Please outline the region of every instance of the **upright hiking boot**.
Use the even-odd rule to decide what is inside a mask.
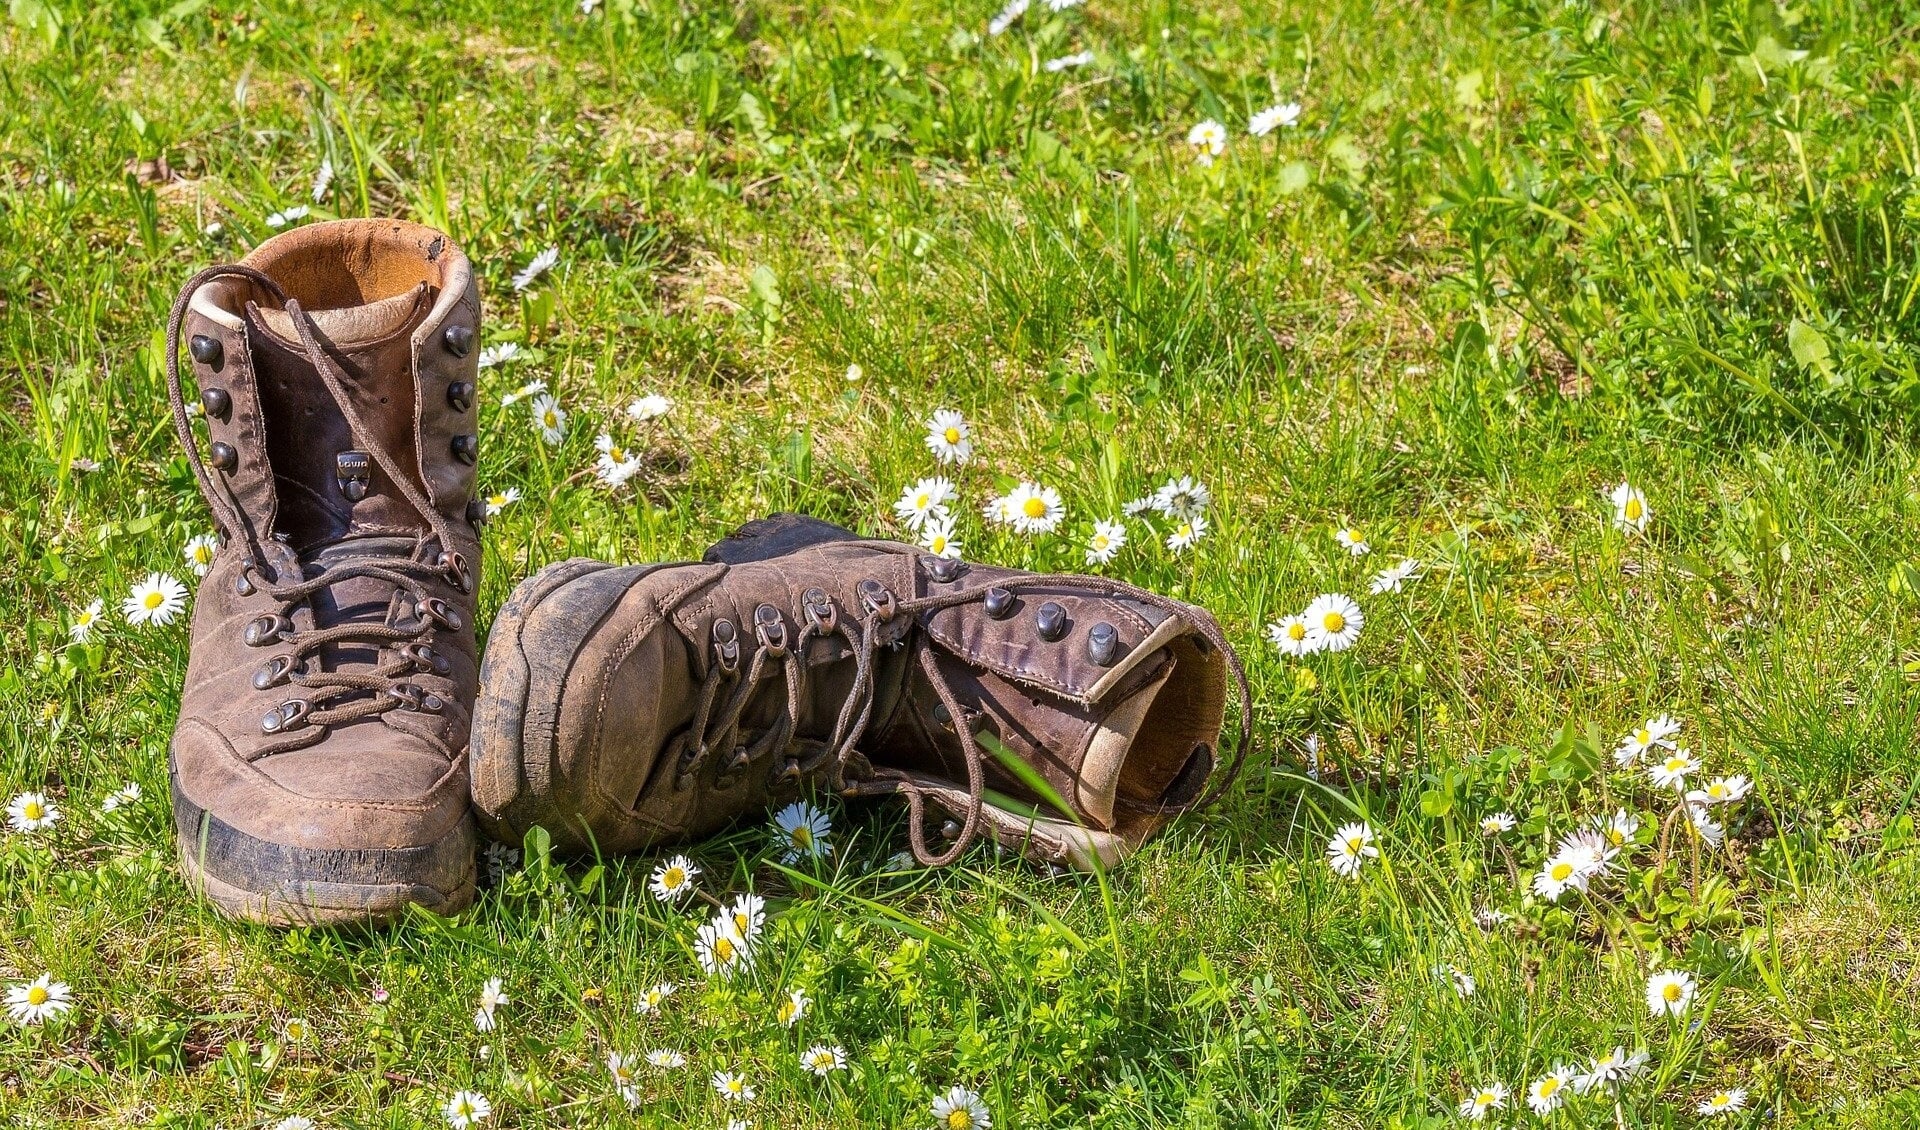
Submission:
[[[850,796],[902,795],[910,806],[909,845],[924,865],[949,864],[982,833],[1037,860],[1084,869],[1116,864],[1177,815],[1219,796],[1241,761],[1215,775],[1229,672],[1241,691],[1241,752],[1251,723],[1244,674],[1218,626],[1205,611],[1105,578],[1031,574],[952,561],[897,542],[864,539],[815,518],[781,515],[745,526],[694,563],[619,567],[581,559],[553,565],[520,585],[496,620],[483,664],[471,755],[475,808],[486,830],[514,842],[538,824],[562,847],[615,853],[703,835],[810,789]],[[932,849],[926,831],[935,818],[946,843]]]
[[[408,222],[353,220],[304,226],[264,242],[237,265],[214,266],[190,278],[172,309],[168,329],[169,389],[176,428],[222,539],[196,598],[188,669],[169,763],[182,869],[193,888],[230,916],[274,924],[390,921],[414,904],[445,915],[473,897],[476,833],[469,811],[466,750],[477,670],[474,620],[481,509],[473,502],[480,302],[469,262],[444,234]],[[204,458],[177,370],[184,334],[207,433]]]

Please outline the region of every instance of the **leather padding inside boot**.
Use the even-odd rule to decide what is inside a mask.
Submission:
[[[1124,716],[1118,708],[1109,721],[1139,720],[1112,788],[1116,807],[1176,805],[1193,798],[1177,786],[1195,774],[1196,761],[1205,761],[1204,769],[1212,769],[1211,744],[1217,740],[1224,716],[1226,683],[1224,660],[1220,653],[1194,635],[1178,637],[1167,645],[1172,668],[1165,679],[1141,693],[1151,695],[1151,705],[1143,712]],[[1205,756],[1200,755],[1201,746],[1208,748]]]

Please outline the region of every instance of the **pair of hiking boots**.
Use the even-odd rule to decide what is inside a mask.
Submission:
[[[448,915],[473,898],[479,832],[516,843],[537,824],[565,849],[619,853],[698,836],[803,793],[905,798],[911,851],[925,865],[950,863],[982,834],[1035,858],[1082,869],[1116,863],[1174,816],[1217,795],[1232,772],[1215,773],[1229,674],[1241,693],[1241,748],[1248,723],[1244,675],[1216,623],[1202,610],[1114,581],[973,566],[792,514],[749,523],[696,562],[622,566],[576,559],[545,567],[516,588],[492,627],[483,664],[475,639],[484,506],[475,498],[480,301],[470,262],[444,234],[406,222],[348,220],[300,227],[187,281],[169,317],[167,352],[174,423],[222,538],[194,607],[191,653],[169,768],[182,867],[191,885],[232,916],[279,924],[389,921],[413,904]],[[178,367],[183,334],[199,401],[191,411]]]

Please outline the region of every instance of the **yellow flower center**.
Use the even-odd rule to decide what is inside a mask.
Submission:
[[[798,1012],[798,1006],[790,1000],[781,1005],[777,1012],[777,1017],[783,1024],[788,1023],[797,1018]]]
[[[1343,631],[1346,621],[1344,614],[1337,612],[1327,612],[1323,618],[1323,625],[1327,631],[1335,633]]]
[[[914,507],[917,509],[926,509],[930,503],[930,495],[923,491],[916,495],[914,499]]]
[[[1650,745],[1652,741],[1651,735],[1649,731],[1645,729],[1636,731],[1635,738],[1636,743],[1643,746]]]
[[[1560,1081],[1554,1077],[1547,1077],[1539,1086],[1539,1095],[1544,1098],[1552,1096],[1560,1088]]]
[[[970,1111],[963,1107],[954,1109],[947,1115],[946,1124],[952,1130],[970,1130],[975,1124]]]
[[[1028,499],[1024,502],[1023,509],[1025,516],[1035,519],[1044,517],[1048,511],[1048,506],[1044,499],[1034,497]]]
[[[1498,1096],[1492,1092],[1488,1091],[1482,1091],[1476,1098],[1476,1105],[1483,1107],[1491,1106],[1498,1101]]]
[[[1676,773],[1684,771],[1689,767],[1689,763],[1687,759],[1679,757],[1675,757],[1667,760],[1664,764],[1665,769],[1670,773]]]
[[[1304,623],[1297,622],[1292,624],[1288,625],[1286,632],[1289,639],[1296,642],[1303,641],[1307,633],[1306,627]]]
[[[1681,999],[1683,992],[1682,986],[1677,981],[1663,986],[1662,995],[1667,1002],[1677,1002]]]
[[[1352,853],[1358,854],[1364,846],[1365,841],[1363,836],[1354,835],[1348,838],[1347,843],[1348,850]]]
[[[1718,783],[1709,786],[1708,792],[1709,796],[1717,799],[1725,797],[1728,793],[1727,787]]]
[[[735,946],[729,938],[723,936],[718,938],[714,946],[714,953],[719,964],[726,964],[731,963],[735,955]]]
[[[507,504],[508,500],[503,494],[495,494],[488,497],[488,502],[495,506],[503,506]]]
[[[944,430],[943,435],[945,442],[951,445],[959,442],[961,438],[961,434],[958,428],[953,427],[949,427]]]
[[[1360,543],[1363,539],[1362,534],[1356,529],[1349,528],[1343,532],[1344,539],[1349,543]]]
[[[1724,1093],[1714,1095],[1710,1101],[1710,1105],[1716,1108],[1727,1106],[1731,1104],[1731,1096]]]
[[[943,554],[947,548],[948,540],[945,536],[935,535],[931,540],[931,548],[934,553],[939,554]]]
[[[144,596],[142,602],[145,608],[149,610],[158,609],[165,601],[165,595],[158,590],[150,592]]]
[[[549,410],[542,415],[543,423],[549,428],[553,428],[557,427],[557,419],[556,415],[553,411]]]
[[[90,624],[94,618],[94,613],[90,610],[84,610],[77,616],[77,622],[81,624]]]
[[[1643,503],[1637,498],[1629,498],[1625,504],[1623,511],[1627,519],[1636,521],[1641,518],[1644,512]]]
[[[810,847],[813,841],[813,833],[808,825],[802,824],[795,826],[790,834],[791,840],[796,847],[805,848]]]
[[[1190,523],[1183,523],[1177,528],[1176,537],[1183,538],[1191,537],[1192,529]]]
[[[193,556],[196,563],[206,564],[211,562],[212,552],[208,546],[202,544],[195,547]]]
[[[744,1087],[743,1081],[737,1078],[728,1080],[726,1085],[729,1093],[736,1094],[741,1093]]]
[[[627,455],[624,449],[616,446],[610,449],[609,454],[610,458],[615,462],[626,462]]]
[[[23,805],[22,814],[28,820],[38,820],[43,817],[45,810],[43,805],[36,801],[28,801]]]
[[[1105,534],[1097,534],[1093,539],[1092,544],[1094,549],[1098,551],[1104,551],[1110,543],[1110,539]]]
[[[27,1004],[34,1006],[41,1006],[51,999],[50,991],[45,987],[38,985],[33,985],[27,993]]]
[[[1572,875],[1574,868],[1571,863],[1560,862],[1553,865],[1550,871],[1550,876],[1554,881],[1563,882]]]

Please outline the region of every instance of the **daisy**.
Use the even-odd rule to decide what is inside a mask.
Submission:
[[[210,534],[200,534],[188,539],[183,548],[183,556],[188,567],[198,577],[203,577],[210,571],[218,544],[217,536]]]
[[[520,500],[521,492],[518,488],[510,487],[504,491],[488,495],[485,499],[485,514],[489,517],[497,516],[508,506]]]
[[[304,1018],[294,1017],[288,1019],[283,1026],[283,1034],[288,1043],[302,1043],[311,1033],[311,1029],[309,1024]]]
[[[993,496],[981,508],[982,518],[990,525],[1012,525],[1014,521],[1014,507],[1012,494],[1002,496]]]
[[[715,919],[704,924],[696,930],[695,947],[696,957],[704,971],[710,976],[729,977],[752,966],[753,956],[751,945],[735,931],[730,922],[723,919]]]
[[[610,1052],[607,1056],[605,1062],[617,1090],[629,1107],[636,1107],[640,1105],[641,1098],[638,1086],[638,1068],[640,1064],[639,1057]]]
[[[1464,999],[1473,996],[1477,989],[1477,982],[1468,972],[1456,966],[1448,965],[1441,965],[1437,969],[1443,980],[1448,981],[1458,996]]]
[[[1576,861],[1591,875],[1603,874],[1611,869],[1611,862],[1618,852],[1597,829],[1586,828],[1573,831],[1562,836],[1557,845],[1559,853]]]
[[[330,159],[323,159],[316,175],[311,194],[312,203],[318,204],[323,202],[331,186],[335,173],[334,167]]]
[[[9,802],[6,809],[9,824],[15,831],[29,832],[51,827],[59,821],[60,813],[56,805],[41,792],[29,791],[14,796]]]
[[[1357,877],[1367,859],[1379,857],[1379,850],[1374,845],[1374,833],[1366,823],[1352,822],[1340,827],[1328,841],[1325,850],[1329,864],[1336,874],[1349,878]]]
[[[1320,650],[1320,644],[1313,634],[1305,616],[1295,615],[1284,617],[1267,625],[1266,636],[1279,650],[1283,655],[1295,657],[1303,656]]]
[[[1458,1114],[1472,1121],[1483,1121],[1490,1110],[1505,1109],[1508,1092],[1502,1083],[1494,1082],[1478,1089],[1470,1096],[1458,1105]]]
[[[138,782],[129,782],[103,799],[100,811],[109,813],[117,810],[123,806],[137,802],[143,796]]]
[[[857,363],[850,363],[844,375],[844,379],[849,383],[858,383],[864,378],[864,369]]]
[[[1370,581],[1369,592],[1376,595],[1390,592],[1395,593],[1401,592],[1405,581],[1420,579],[1418,571],[1420,563],[1417,559],[1405,558],[1397,564],[1379,572]]]
[[[1689,791],[1686,796],[1687,801],[1702,805],[1732,804],[1742,799],[1751,791],[1751,781],[1744,775],[1737,774],[1732,776],[1716,778],[1701,789]]]
[[[444,1116],[452,1130],[466,1130],[487,1120],[493,1110],[490,1103],[481,1093],[463,1090],[455,1093],[449,1100],[444,1109]]]
[[[1648,767],[1648,777],[1656,787],[1670,787],[1676,790],[1684,790],[1687,777],[1700,769],[1699,763],[1686,747],[1680,747],[1669,754],[1661,763]]]
[[[1049,73],[1058,73],[1062,71],[1087,65],[1095,61],[1095,54],[1089,50],[1047,60],[1043,65],[1043,70]]]
[[[1482,906],[1476,908],[1473,914],[1473,918],[1477,926],[1484,931],[1490,932],[1512,919],[1511,913],[1491,907]]]
[[[1280,127],[1292,127],[1298,123],[1302,108],[1298,103],[1290,102],[1275,105],[1252,116],[1248,126],[1249,133],[1254,136],[1265,136]]]
[[[1484,836],[1496,836],[1513,830],[1517,824],[1516,818],[1509,812],[1501,811],[1484,817],[1480,822],[1480,830]]]
[[[1315,644],[1316,649],[1337,652],[1350,648],[1357,640],[1364,622],[1362,611],[1350,598],[1340,594],[1322,594],[1310,603],[1304,615],[1308,625],[1309,637]]]
[[[1167,536],[1166,544],[1169,551],[1179,553],[1191,547],[1205,536],[1207,529],[1207,523],[1204,516],[1196,514],[1190,517],[1180,519]]]
[[[1640,827],[1640,819],[1624,809],[1619,809],[1610,817],[1595,817],[1591,828],[1603,843],[1615,850],[1623,849],[1630,843]]]
[[[756,1096],[756,1089],[747,1083],[743,1074],[735,1072],[715,1071],[710,1079],[714,1088],[725,1100],[732,1102],[753,1100]]]
[[[1028,534],[1039,534],[1052,532],[1064,518],[1064,506],[1057,490],[1035,483],[1022,481],[1008,496],[1008,508],[1012,516],[1011,523],[1017,532]]]
[[[1146,496],[1128,501],[1122,507],[1123,517],[1138,517],[1156,508],[1155,503],[1156,494],[1150,494]]]
[[[1550,901],[1557,901],[1567,889],[1585,891],[1595,866],[1591,857],[1582,852],[1561,851],[1549,859],[1534,879],[1532,886],[1534,892]]]
[[[1025,13],[1029,6],[1031,0],[1009,0],[1005,7],[995,16],[990,21],[987,28],[989,36],[997,36],[1002,34]]]
[[[736,898],[723,912],[726,919],[739,937],[750,944],[756,941],[765,921],[765,899],[751,893],[744,893]]]
[[[544,379],[535,379],[524,384],[514,391],[502,396],[500,400],[501,407],[505,408],[520,401],[547,391],[548,385]]]
[[[669,1049],[656,1049],[648,1053],[646,1058],[649,1065],[659,1069],[668,1070],[683,1067],[687,1061],[685,1056],[678,1051]]]
[[[1637,1050],[1630,1055],[1620,1045],[1592,1060],[1586,1073],[1573,1078],[1572,1083],[1578,1093],[1584,1094],[1597,1088],[1608,1089],[1616,1088],[1640,1074],[1644,1069],[1648,1059],[1646,1051]]]
[[[516,293],[523,292],[533,285],[539,278],[557,264],[559,257],[558,247],[550,246],[538,254],[520,271],[511,278],[511,286]]]
[[[932,1113],[940,1130],[989,1130],[991,1123],[990,1114],[979,1094],[962,1086],[954,1085],[945,1095],[937,1097],[932,1104]]]
[[[1743,1108],[1748,1094],[1744,1088],[1733,1088],[1717,1092],[1707,1099],[1699,1103],[1696,1109],[1699,1114],[1707,1116],[1717,1116],[1730,1114]]]
[[[1046,0],[1046,6],[1050,12],[1062,12],[1082,4],[1086,0]]]
[[[187,590],[180,581],[169,575],[154,572],[133,586],[129,595],[122,603],[122,613],[131,625],[164,625],[170,623],[184,610]]]
[[[1681,724],[1670,716],[1664,715],[1647,720],[1639,727],[1622,738],[1613,755],[1618,766],[1625,767],[1634,764],[1642,755],[1656,747],[1663,747],[1670,750],[1676,748],[1677,743],[1672,738],[1681,730]]]
[[[1614,508],[1613,524],[1618,530],[1634,533],[1643,533],[1651,517],[1651,511],[1642,492],[1623,481],[1609,493],[1608,497]]]
[[[904,489],[901,496],[893,505],[894,515],[911,530],[918,530],[931,518],[945,518],[948,514],[947,502],[954,494],[953,484],[944,477],[935,476],[922,479]]]
[[[483,348],[478,359],[478,368],[484,369],[503,365],[517,359],[522,352],[520,344],[513,342],[504,342]]]
[[[510,1003],[510,998],[504,993],[502,978],[494,977],[486,981],[479,999],[479,1004],[474,1017],[475,1029],[483,1032],[495,1030],[496,1024],[495,1012],[499,1006]]]
[[[625,412],[633,420],[644,423],[662,418],[671,412],[674,402],[668,397],[658,394],[648,394],[636,399],[627,405]]]
[[[94,627],[102,615],[103,601],[95,598],[89,605],[73,614],[68,630],[71,642],[84,643],[90,638]]]
[[[52,980],[49,974],[44,973],[33,981],[8,987],[5,1000],[8,1013],[15,1022],[23,1026],[38,1025],[72,1008],[71,989],[66,983]]]
[[[1153,493],[1150,504],[1152,508],[1170,519],[1192,518],[1201,516],[1211,505],[1212,499],[1209,487],[1188,476],[1172,478]]]
[[[1668,971],[1654,974],[1647,981],[1645,997],[1650,1014],[1656,1017],[1666,1015],[1677,1017],[1686,1012],[1695,993],[1696,985],[1691,973]]]
[[[1576,1077],[1572,1069],[1557,1065],[1549,1073],[1533,1081],[1528,1087],[1527,1104],[1538,1115],[1545,1116],[1557,1109],[1565,1102],[1567,1085]]]
[[[788,998],[779,1005],[776,1011],[776,1018],[782,1026],[790,1028],[807,1014],[811,1001],[803,990],[795,989],[789,992]]]
[[[819,857],[831,854],[831,847],[826,838],[831,834],[831,821],[826,813],[805,800],[798,800],[787,805],[774,815],[774,822],[782,846],[786,849],[782,861],[791,864],[805,857]]]
[[[846,1070],[846,1056],[845,1049],[838,1045],[815,1045],[800,1054],[800,1062],[804,1069],[822,1078],[835,1071]]]
[[[639,455],[615,443],[609,434],[603,433],[596,437],[595,446],[599,454],[594,469],[596,478],[610,489],[617,489],[626,484],[640,469]]]
[[[1120,522],[1104,521],[1095,521],[1092,535],[1088,540],[1085,557],[1087,565],[1105,564],[1110,562],[1127,541],[1126,530]]]
[[[1708,846],[1717,848],[1724,843],[1725,835],[1724,825],[1713,819],[1708,809],[1696,804],[1688,805],[1690,824]]]
[[[1362,556],[1371,552],[1371,548],[1362,531],[1354,527],[1344,527],[1333,532],[1335,540],[1353,556]]]
[[[962,555],[962,541],[955,536],[954,521],[950,515],[943,515],[928,520],[922,531],[920,545],[936,556],[958,560]]]
[[[485,850],[484,857],[489,883],[494,886],[498,886],[504,881],[509,869],[519,866],[521,858],[521,851],[498,842],[490,842]]]
[[[273,1124],[271,1130],[315,1130],[315,1123],[308,1117],[297,1115],[290,1115]]]
[[[651,876],[649,886],[652,893],[659,901],[667,903],[677,901],[694,890],[694,882],[701,872],[685,855],[676,855],[656,867]]]
[[[296,222],[309,214],[309,208],[305,205],[296,205],[273,213],[266,217],[265,222],[269,228],[278,229]]]
[[[970,426],[961,412],[951,409],[941,409],[936,411],[926,423],[927,431],[924,441],[927,447],[937,461],[944,464],[965,464],[970,460],[973,449]]]
[[[642,1014],[653,1014],[659,1011],[668,997],[676,991],[677,986],[671,982],[663,982],[654,985],[643,992],[635,1005],[635,1012]]]
[[[533,426],[547,446],[558,446],[565,440],[567,413],[551,395],[542,392],[530,405]]]
[[[1187,143],[1194,148],[1197,162],[1203,166],[1210,166],[1215,158],[1223,152],[1227,144],[1228,136],[1226,128],[1216,120],[1207,119],[1192,127],[1187,136]]]

